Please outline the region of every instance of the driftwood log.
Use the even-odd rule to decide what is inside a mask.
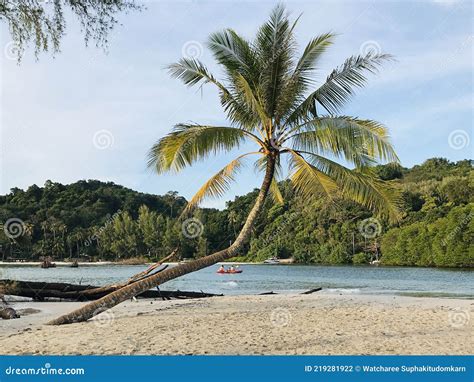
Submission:
[[[321,291],[322,289],[321,287],[317,287],[301,293],[302,294],[311,294],[315,292]]]
[[[317,287],[300,293],[301,294],[311,294],[322,290],[322,288],[321,287]],[[265,292],[258,294],[261,295],[274,295],[279,294],[273,291],[269,291],[271,292]]]
[[[16,311],[12,308],[9,307],[3,308],[0,307],[0,318],[5,319],[13,319],[20,318],[20,317]]]
[[[42,301],[48,298],[55,298],[76,301],[90,301],[98,299],[119,288],[120,287],[110,287],[106,288],[88,285],[81,285],[62,283],[30,282],[11,280],[0,280],[0,293],[6,295],[25,297],[32,298],[38,301]],[[183,291],[171,291],[149,290],[136,297],[147,298],[156,298],[169,299],[174,298],[178,299],[211,297],[223,295],[219,294],[214,294],[201,292]]]
[[[82,285],[63,283],[31,282],[12,280],[0,280],[0,294],[15,296],[26,297],[39,301],[43,301],[48,298],[55,298],[76,301],[90,301],[98,299],[120,288],[120,286],[114,286],[100,287],[89,285]],[[149,290],[136,297],[143,298],[181,299],[190,298],[202,298],[220,296],[224,296],[221,294],[215,294],[202,292],[184,291],[175,291]],[[311,294],[323,289],[319,287],[300,293],[303,294]],[[278,294],[272,291],[259,294],[266,295]]]

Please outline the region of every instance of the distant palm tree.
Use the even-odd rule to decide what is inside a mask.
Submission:
[[[342,66],[332,71],[321,86],[312,90],[319,59],[333,41],[333,34],[327,33],[314,38],[308,43],[300,57],[296,57],[296,43],[293,31],[297,22],[291,23],[283,6],[279,5],[272,12],[269,20],[258,30],[256,38],[251,43],[230,29],[211,34],[208,45],[224,74],[224,82],[219,81],[200,61],[192,58],[184,58],[168,67],[172,76],[182,80],[188,86],[214,85],[218,90],[222,107],[227,114],[231,126],[217,126],[183,123],[177,125],[172,132],[158,141],[150,151],[149,165],[159,173],[178,171],[215,153],[236,150],[247,140],[255,143],[256,148],[253,152],[242,153],[206,182],[188,204],[184,213],[191,211],[203,198],[220,196],[226,191],[248,156],[257,155],[256,167],[265,173],[260,191],[244,225],[234,242],[227,248],[194,261],[168,269],[156,275],[128,286],[50,323],[61,324],[86,320],[98,313],[164,282],[235,256],[249,238],[254,221],[261,212],[268,193],[272,194],[277,201],[282,200],[275,178],[280,173],[283,156],[288,157],[291,181],[298,193],[307,198],[322,190],[331,196],[336,193],[354,200],[380,213],[396,214],[393,190],[373,175],[371,168],[378,161],[398,161],[384,126],[377,122],[338,114],[339,110],[353,94],[355,88],[362,87],[366,81],[365,73],[374,73],[382,62],[392,59],[390,55],[372,53],[348,58]],[[352,170],[337,162],[338,158],[354,165]]]
[[[232,227],[234,234],[234,240],[237,236],[235,225],[237,221],[237,213],[233,210],[231,210],[228,215],[228,220],[230,224]]]

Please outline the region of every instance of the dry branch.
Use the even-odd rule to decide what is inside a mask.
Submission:
[[[303,294],[311,294],[315,292],[321,291],[323,289],[320,287],[316,287],[318,288],[311,289],[307,291],[300,293]]]

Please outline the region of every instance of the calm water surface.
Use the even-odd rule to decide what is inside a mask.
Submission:
[[[252,294],[270,291],[281,292],[296,292],[322,286],[328,293],[400,294],[405,295],[436,296],[474,298],[474,272],[470,270],[459,270],[424,268],[383,267],[361,266],[328,266],[282,265],[273,266],[263,265],[240,265],[244,273],[232,275],[224,275],[216,274],[216,265],[163,284],[162,289],[172,290],[177,289],[229,294]],[[60,267],[49,269],[26,266],[0,266],[0,279],[8,279],[102,285],[123,280],[147,268],[144,266],[102,265],[100,266],[82,266],[78,268]]]

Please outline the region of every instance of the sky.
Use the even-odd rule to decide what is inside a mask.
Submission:
[[[146,10],[119,16],[121,24],[111,33],[108,51],[86,46],[75,19],[68,19],[68,31],[58,55],[42,54],[36,61],[30,46],[19,66],[8,50],[10,39],[6,25],[1,25],[0,140],[0,194],[8,193],[11,187],[26,188],[34,183],[41,186],[48,180],[67,184],[82,179],[111,181],[142,192],[162,194],[173,189],[189,199],[208,178],[233,158],[232,153],[213,157],[177,174],[156,175],[146,167],[147,151],[178,122],[195,122],[218,125],[227,123],[215,90],[207,85],[202,92],[187,88],[179,81],[169,77],[164,67],[184,56],[197,57],[219,74],[206,45],[207,37],[213,32],[229,27],[250,39],[266,19],[275,1],[146,1]],[[403,166],[410,167],[432,157],[444,157],[454,161],[473,158],[473,10],[470,1],[286,1],[285,5],[293,18],[303,13],[295,32],[301,49],[312,37],[330,31],[339,35],[321,62],[315,80],[322,82],[332,69],[342,64],[347,57],[373,50],[394,55],[397,61],[384,66],[380,74],[370,77],[368,86],[360,90],[344,110],[343,114],[378,120],[389,128],[392,141]],[[222,199],[205,201],[204,206],[222,208],[227,200],[246,193],[260,185],[261,177],[251,165],[237,177],[237,182]]]

